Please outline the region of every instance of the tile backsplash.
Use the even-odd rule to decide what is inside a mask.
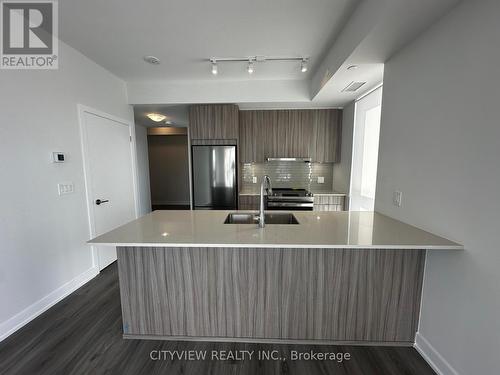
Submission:
[[[314,193],[323,192],[331,192],[333,187],[333,163],[313,163],[282,161],[271,161],[263,163],[243,163],[241,169],[242,173],[241,180],[242,182],[241,191],[251,193],[259,191],[262,176],[266,174],[270,176],[273,187],[305,188]],[[324,183],[318,183],[318,177],[324,177]],[[253,177],[257,177],[257,183],[253,183]]]

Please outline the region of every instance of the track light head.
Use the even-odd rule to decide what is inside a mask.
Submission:
[[[301,66],[301,72],[303,73],[307,72],[308,68],[307,63],[307,59],[303,58],[305,59],[302,59]]]
[[[218,69],[217,62],[216,60],[212,60],[211,68],[211,72],[213,75],[217,75],[218,73]]]
[[[255,69],[253,60],[249,59],[247,68],[247,72],[250,74],[253,74]]]

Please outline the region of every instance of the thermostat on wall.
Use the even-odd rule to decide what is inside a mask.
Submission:
[[[53,157],[53,162],[56,163],[64,163],[66,158],[65,154],[61,152],[54,152],[52,153]]]

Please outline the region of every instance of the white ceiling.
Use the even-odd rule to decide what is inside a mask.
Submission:
[[[316,64],[356,5],[359,0],[151,0],[147,1],[127,0],[67,0],[59,2],[60,22],[60,37],[64,41],[126,81],[187,80],[213,79],[222,80],[248,79],[245,63],[220,63],[218,77],[211,77],[209,63],[205,60],[211,57],[244,57],[258,55],[287,56],[310,56],[312,67]],[[266,62],[258,65],[251,79],[304,79],[309,73],[300,73],[300,62]],[[153,55],[161,59],[160,66],[147,65],[141,58],[146,55]]]
[[[242,108],[275,108],[342,107],[382,81],[385,61],[450,10],[459,0],[195,0],[152,0],[145,2],[134,0],[67,0],[59,2],[60,24],[60,36],[62,40],[124,80],[127,84],[129,103],[136,105],[136,115],[142,111],[167,111],[182,126],[186,120],[186,106],[178,105],[190,103],[237,103]],[[211,75],[208,57],[244,57],[256,55],[281,56],[310,56],[309,72],[300,73],[299,62],[268,62],[257,64],[255,74],[247,75],[245,63],[220,63],[218,76]],[[341,90],[352,81],[367,81],[366,85],[354,93],[346,93]],[[154,55],[161,59],[161,64],[155,67],[142,61],[143,55]],[[360,69],[348,71],[347,66],[357,64]]]

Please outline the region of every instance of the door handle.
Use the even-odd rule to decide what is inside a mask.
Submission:
[[[96,205],[100,205],[100,204],[109,202],[109,200],[105,200],[97,199],[95,202]]]

